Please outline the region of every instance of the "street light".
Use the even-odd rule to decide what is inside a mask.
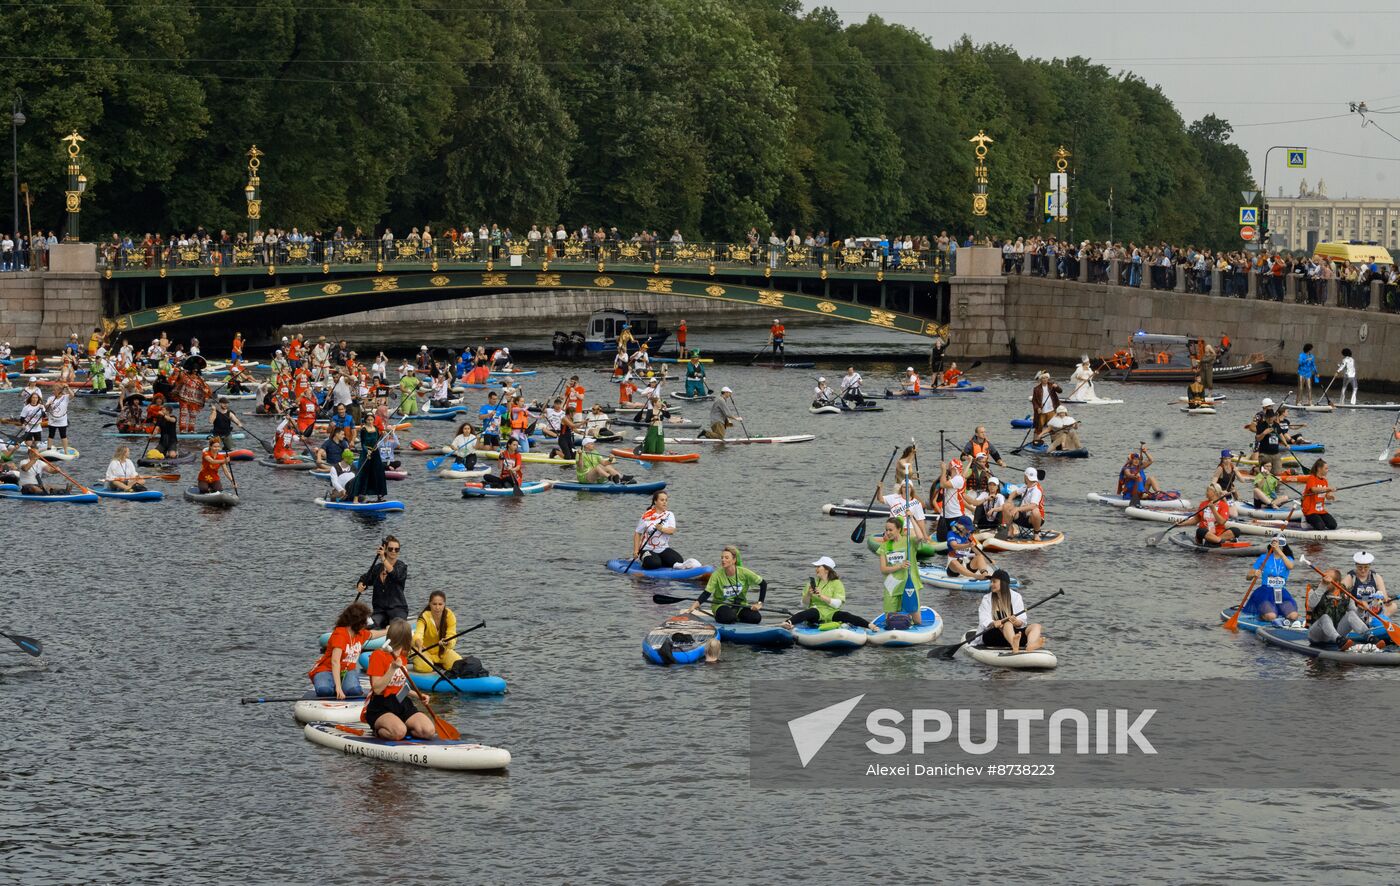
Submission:
[[[247,153],[248,159],[248,180],[244,190],[247,206],[247,220],[248,228],[247,233],[250,245],[255,232],[255,226],[260,217],[261,200],[260,195],[260,180],[259,176],[260,158],[265,154],[254,144]]]
[[[13,173],[13,218],[14,226],[12,230],[17,233],[20,229],[19,224],[19,187],[17,157],[17,129],[26,122],[26,118],[21,109],[22,98],[20,92],[16,91],[13,97],[12,116],[12,151]]]
[[[66,212],[66,226],[64,242],[76,243],[79,239],[79,214],[81,210],[81,198],[86,188],[87,180],[81,171],[81,167],[79,159],[80,145],[85,140],[75,129],[60,141],[66,143],[69,160],[67,167]]]

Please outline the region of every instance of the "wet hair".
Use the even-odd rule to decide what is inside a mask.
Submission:
[[[344,608],[336,620],[335,627],[344,627],[357,630],[369,623],[372,615],[371,607],[364,602],[356,601]]]

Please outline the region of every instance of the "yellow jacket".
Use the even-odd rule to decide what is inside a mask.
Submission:
[[[449,640],[444,647],[438,647],[438,642],[441,638],[438,631],[438,623],[430,611],[421,612],[415,622],[414,639],[422,648],[422,654],[440,666],[448,667],[461,657],[455,652],[456,639]],[[457,620],[452,610],[448,608],[444,610],[445,636],[450,637],[457,633]],[[415,656],[411,656],[416,671],[427,671],[431,669]]]

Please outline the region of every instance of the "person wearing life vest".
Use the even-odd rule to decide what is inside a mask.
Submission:
[[[521,396],[515,396],[512,401],[508,411],[508,419],[511,438],[517,441],[521,452],[528,451],[530,427],[533,419]]]
[[[290,419],[283,419],[277,426],[274,432],[273,451],[273,459],[281,463],[290,463],[298,460],[298,456],[294,446],[298,440],[297,429]]]
[[[1373,644],[1366,640],[1371,631],[1367,623],[1370,612],[1362,614],[1355,599],[1345,591],[1344,579],[1339,570],[1331,569],[1324,572],[1324,580],[1319,588],[1319,596],[1308,612],[1308,639],[1311,646],[1336,648],[1342,651],[1377,651],[1386,645],[1385,640],[1378,640]]]
[[[986,454],[990,461],[1001,467],[1006,466],[999,452],[989,439],[987,435],[985,426],[979,425],[975,429],[974,434],[962,450],[962,454],[969,459],[975,459],[980,455]]]
[[[992,568],[982,551],[973,540],[974,524],[972,517],[964,515],[956,518],[950,522],[946,537],[947,547],[947,559],[946,570],[949,577],[985,578],[991,576]]]
[[[1375,555],[1366,551],[1357,551],[1353,557],[1354,568],[1341,580],[1344,587],[1372,611],[1385,616],[1393,615],[1400,607],[1400,603],[1389,597],[1384,580],[1380,574],[1373,569]]]
[[[221,439],[213,436],[201,454],[201,467],[197,477],[198,488],[201,493],[217,492],[222,491],[222,485],[220,479],[221,472],[232,471],[228,466],[229,460],[228,456],[224,453]]]
[[[785,355],[784,343],[785,337],[785,326],[780,320],[775,318],[770,328],[770,342],[772,349],[772,354],[774,358]]]
[[[1305,521],[1313,530],[1335,530],[1338,524],[1334,516],[1327,512],[1326,503],[1336,499],[1327,479],[1328,465],[1323,459],[1319,458],[1314,463],[1304,480],[1304,488],[1301,506]]]
[[[1022,490],[1012,492],[1012,497],[1018,501],[1015,505],[1009,501],[1002,509],[1002,524],[997,534],[997,538],[1012,538],[1012,525],[1020,528],[1019,539],[1033,539],[1039,536],[1045,519],[1044,494],[1038,470],[1029,466],[1025,471],[1026,484]]]
[[[901,382],[901,388],[897,391],[887,391],[887,394],[891,394],[897,396],[919,396],[921,393],[921,380],[919,375],[913,367],[907,367],[905,376]]]
[[[1224,496],[1220,487],[1212,483],[1206,487],[1206,500],[1201,506],[1196,515],[1196,542],[1198,546],[1216,547],[1237,540],[1237,533],[1226,525],[1232,518],[1230,502]]]
[[[570,378],[569,383],[565,388],[563,394],[565,405],[565,412],[576,422],[582,421],[583,416],[584,402],[586,391],[584,387],[580,382],[579,376],[575,375]]]
[[[410,734],[418,740],[433,740],[436,736],[435,725],[430,716],[418,708],[413,699],[426,703],[428,697],[408,683],[408,650],[412,649],[413,633],[406,619],[398,618],[389,624],[386,634],[387,644],[371,652],[365,671],[370,680],[371,695],[362,715],[378,737],[391,741],[400,741]]]
[[[939,506],[939,517],[935,529],[935,538],[940,542],[947,541],[951,524],[959,518],[970,515],[971,511],[964,498],[966,483],[961,460],[954,458],[941,465],[939,484],[939,492],[941,499]]]
[[[384,630],[371,630],[371,609],[366,603],[356,601],[347,606],[337,618],[324,651],[308,675],[316,695],[323,698],[334,697],[338,699],[363,697],[364,693],[359,680],[358,661],[364,645],[370,639],[385,636]]]
[[[1268,549],[1255,560],[1249,574],[1251,582],[1257,581],[1258,585],[1247,600],[1244,609],[1245,614],[1253,614],[1262,622],[1299,628],[1303,627],[1296,601],[1288,591],[1286,585],[1294,563],[1285,538],[1281,535],[1276,535],[1270,540]]]
[[[449,671],[462,657],[455,649],[457,639],[451,639],[457,632],[457,616],[447,605],[445,591],[435,590],[430,593],[429,602],[420,612],[415,620],[413,631],[413,644],[420,654],[413,656],[412,670],[419,673],[433,672],[432,663],[445,671]]]
[[[1161,489],[1156,479],[1147,474],[1148,467],[1152,464],[1152,460],[1146,449],[1145,444],[1140,444],[1140,449],[1130,453],[1120,474],[1120,489],[1132,488],[1138,498],[1158,499],[1161,494]],[[1128,477],[1131,472],[1133,479],[1129,482]],[[1120,492],[1123,496],[1129,493]]]
[[[952,362],[948,369],[944,371],[942,378],[942,387],[957,387],[963,378],[964,373],[957,368],[956,362]]]
[[[702,593],[685,614],[694,614],[707,600],[711,600],[711,611],[716,622],[720,624],[733,624],[737,622],[748,624],[761,624],[761,611],[767,590],[767,581],[751,570],[743,566],[738,548],[729,544],[722,550],[719,567],[712,572]],[[759,600],[751,602],[748,593],[756,588]]]

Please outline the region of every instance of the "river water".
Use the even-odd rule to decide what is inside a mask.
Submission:
[[[0,683],[12,713],[0,741],[0,880],[7,882],[291,882],[383,876],[409,883],[755,882],[789,878],[901,883],[978,877],[983,871],[1078,883],[1330,880],[1387,880],[1392,796],[1292,791],[976,790],[754,790],[747,768],[750,679],[934,679],[980,681],[991,704],[1007,682],[1124,679],[1386,680],[1383,670],[1319,665],[1218,628],[1218,613],[1244,591],[1246,563],[1144,545],[1157,528],[1084,500],[1086,492],[1109,489],[1128,450],[1147,440],[1161,481],[1197,498],[1222,446],[1245,446],[1244,424],[1265,387],[1225,388],[1231,399],[1216,417],[1184,417],[1169,400],[1176,388],[1103,385],[1099,395],[1126,398],[1125,406],[1078,407],[1092,459],[1046,464],[1050,521],[1070,540],[1044,552],[1004,556],[1016,575],[1035,581],[1027,599],[1063,587],[1068,595],[1038,610],[1062,665],[1050,674],[995,673],[964,660],[933,662],[918,650],[865,650],[840,658],[797,648],[774,654],[727,646],[718,665],[664,670],[643,663],[639,642],[670,610],[650,601],[658,587],[605,572],[603,561],[624,554],[644,498],[552,492],[519,500],[461,500],[454,483],[428,476],[419,465],[390,491],[408,503],[407,512],[376,521],[314,507],[319,481],[239,463],[244,505],[223,513],[182,502],[85,506],[0,503],[11,530],[4,626],[46,641],[43,660],[0,652]],[[926,477],[934,471],[941,429],[957,445],[982,421],[1005,453],[1022,438],[1006,421],[1026,413],[1032,367],[983,367],[988,393],[888,406],[872,416],[812,416],[807,410],[814,373],[839,376],[845,362],[808,371],[750,368],[741,361],[711,367],[711,383],[732,385],[751,434],[818,434],[815,443],[704,450],[701,462],[635,472],[667,481],[679,523],[675,548],[712,563],[725,543],[741,544],[746,564],[770,579],[774,605],[794,605],[812,559],[834,556],[858,612],[880,605],[874,556],[848,539],[854,521],[822,516],[822,503],[869,495],[893,447],[917,438]],[[464,734],[512,751],[508,776],[449,773],[344,757],[305,742],[287,704],[239,706],[241,695],[298,695],[320,631],[327,630],[386,531],[403,540],[411,607],[443,588],[463,625],[487,622],[464,646],[511,683],[505,698],[437,703]],[[1335,486],[1388,475],[1377,459],[1393,416],[1357,411],[1312,416],[1309,433],[1329,444]],[[82,480],[99,476],[112,444],[92,403],[77,408],[75,436],[84,458],[65,466]],[[1343,497],[1334,508],[1344,525],[1396,526],[1388,485]],[[976,596],[928,589],[922,597],[950,622],[946,642],[975,620]],[[1318,758],[1321,746],[1276,749],[1283,767]],[[1396,545],[1375,544],[1380,571],[1400,578]],[[546,391],[574,367],[543,363],[534,389]],[[871,390],[904,366],[862,361]],[[1340,564],[1351,548],[1307,546],[1316,561]],[[422,423],[414,431],[437,443],[449,433],[449,423]],[[590,395],[616,396],[603,375],[586,374]],[[1334,852],[1308,836],[1321,828],[1339,835]],[[729,343],[736,351],[762,342],[751,330]],[[527,465],[527,477],[554,476],[557,469]]]

